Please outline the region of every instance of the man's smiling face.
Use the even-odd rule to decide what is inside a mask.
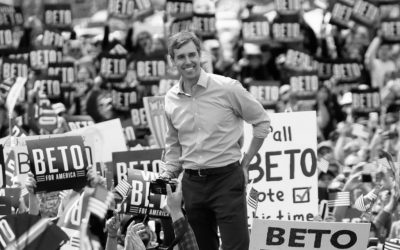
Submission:
[[[201,70],[200,63],[200,55],[194,43],[190,41],[178,49],[174,49],[174,54],[173,61],[184,81],[191,81],[196,80],[199,78]]]

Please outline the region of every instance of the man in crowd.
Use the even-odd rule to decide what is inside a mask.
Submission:
[[[248,167],[251,160],[257,152],[268,134],[270,120],[260,103],[235,80],[218,75],[206,73],[200,66],[201,45],[199,39],[191,32],[181,32],[172,36],[169,41],[168,50],[172,60],[181,75],[181,81],[167,93],[165,101],[165,109],[168,127],[167,128],[164,177],[176,178],[183,168],[184,172],[182,183],[183,196],[189,222],[194,231],[200,250],[219,250],[218,227],[221,235],[223,250],[248,249],[249,241],[247,226],[246,195],[245,188],[248,181]],[[243,120],[253,125],[253,137],[250,145],[241,162],[241,143],[243,135]]]

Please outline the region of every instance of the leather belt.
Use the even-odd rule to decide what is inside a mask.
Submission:
[[[234,170],[240,165],[239,162],[240,161],[237,161],[235,162],[223,167],[212,168],[196,169],[185,169],[184,171],[191,176],[206,177],[204,176],[215,175],[224,174],[230,172]]]

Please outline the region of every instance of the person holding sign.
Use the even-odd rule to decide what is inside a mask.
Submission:
[[[200,66],[200,41],[192,32],[181,32],[170,37],[168,48],[172,61],[181,75],[181,81],[168,91],[165,98],[165,109],[167,124],[167,129],[165,151],[165,170],[161,176],[167,178],[176,178],[183,169],[182,189],[188,220],[195,234],[199,249],[210,250],[219,249],[219,241],[217,231],[218,226],[222,240],[222,246],[224,250],[243,249],[248,249],[249,243],[249,237],[247,227],[247,212],[245,187],[248,181],[248,167],[251,160],[261,146],[269,131],[270,119],[260,103],[235,80],[227,77],[206,73]],[[253,125],[253,136],[251,144],[241,162],[241,143],[243,135],[243,120]]]

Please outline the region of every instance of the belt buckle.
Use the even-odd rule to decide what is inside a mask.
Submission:
[[[202,169],[198,169],[198,176],[201,177],[206,177],[206,175],[202,175],[201,172]]]

